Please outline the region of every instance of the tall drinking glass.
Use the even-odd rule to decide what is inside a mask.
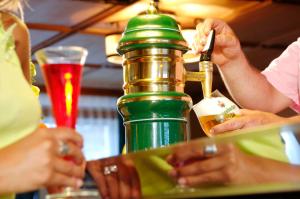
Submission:
[[[239,115],[239,109],[237,105],[233,102],[224,96],[217,90],[213,92],[212,91],[211,97],[202,99],[202,100],[193,106],[193,110],[194,110],[196,114],[200,124],[205,134],[210,137],[212,136],[210,133],[211,128],[228,120]]]
[[[38,51],[35,55],[42,70],[43,76],[45,80],[47,92],[51,100],[53,113],[56,121],[56,125],[66,127],[75,128],[77,115],[77,110],[78,100],[80,93],[80,83],[82,70],[87,56],[87,50],[81,47],[69,46],[60,46],[58,47],[51,47],[42,49]]]
[[[40,66],[46,85],[46,89],[52,104],[52,111],[56,121],[56,125],[60,127],[67,127],[75,129],[76,124],[78,100],[80,93],[80,86],[82,70],[88,53],[85,48],[74,46],[60,46],[58,47],[50,47],[39,50],[35,54],[37,60]],[[90,198],[87,196],[95,192],[80,190],[74,190],[68,187],[64,189],[63,193],[48,195],[47,198]]]

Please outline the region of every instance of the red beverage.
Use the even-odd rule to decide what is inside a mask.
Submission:
[[[44,76],[46,83],[47,91],[51,99],[52,103],[53,111],[56,121],[57,126],[63,126],[73,128],[75,128],[76,121],[77,115],[77,110],[78,100],[80,93],[80,85],[82,69],[82,65],[78,64],[44,64],[42,67]]]

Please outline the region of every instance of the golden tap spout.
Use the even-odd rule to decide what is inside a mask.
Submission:
[[[185,73],[185,80],[188,81],[194,81],[201,82],[202,86],[203,96],[206,97],[210,97],[211,95],[212,89],[213,71],[213,63],[210,61],[201,61],[203,62],[199,62],[199,72],[195,72],[187,71]]]

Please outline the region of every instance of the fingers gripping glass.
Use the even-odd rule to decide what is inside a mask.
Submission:
[[[88,53],[86,49],[78,46],[60,46],[56,47],[50,47],[42,49],[36,52],[35,55],[41,68],[45,81],[47,92],[51,100],[52,106],[52,110],[54,114],[57,126],[63,127],[67,127],[75,129],[76,124],[78,100],[80,93],[80,86],[82,70]],[[50,199],[59,198],[64,198],[68,197],[73,198],[81,198],[82,195],[86,198],[92,198],[98,195],[97,191],[87,190],[76,190],[70,187],[66,187],[61,193],[50,194],[45,197]],[[59,152],[66,160],[73,161],[68,155],[70,149],[67,143],[61,142],[59,145]]]

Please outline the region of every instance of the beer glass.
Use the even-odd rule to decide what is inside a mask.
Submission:
[[[52,104],[52,110],[57,126],[63,127],[67,127],[75,129],[76,124],[78,100],[80,93],[80,86],[82,70],[88,53],[86,49],[78,46],[60,46],[56,47],[50,47],[39,50],[35,54],[37,60],[40,66],[46,85],[46,89]],[[75,190],[70,187],[66,187],[62,193],[59,193],[47,195],[47,198],[82,198],[83,195],[87,198],[93,198],[87,196],[92,196],[97,195],[97,192],[88,190]],[[73,161],[69,157],[65,157],[66,160]]]
[[[193,110],[194,110],[196,114],[200,124],[203,130],[207,136],[211,136],[210,131],[211,128],[228,120],[234,117],[239,114],[239,109],[237,105],[230,100],[224,96],[217,90],[213,92],[212,93],[211,97],[205,98],[193,106]]]

